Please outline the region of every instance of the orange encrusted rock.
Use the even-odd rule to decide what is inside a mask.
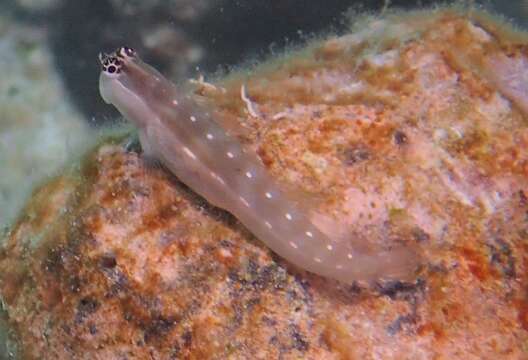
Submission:
[[[387,16],[363,22],[361,30],[312,44],[305,49],[256,68],[249,74],[234,74],[194,94],[251,151],[255,152],[271,175],[308,211],[311,219],[327,234],[355,239],[354,244],[369,251],[403,244],[423,255],[422,265],[413,280],[347,285],[302,271],[273,254],[229,213],[213,207],[163,169],[110,141],[87,154],[79,170],[71,170],[37,189],[19,219],[9,232],[0,253],[0,295],[21,356],[30,359],[279,359],[522,359],[528,352],[528,117],[524,83],[516,80],[527,75],[526,35],[515,33],[485,14],[441,10]]]

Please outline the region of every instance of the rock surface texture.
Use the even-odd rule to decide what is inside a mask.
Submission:
[[[140,155],[114,143],[103,144],[87,156],[79,170],[74,169],[39,188],[10,232],[0,253],[0,294],[22,356],[31,359],[478,359],[519,359],[528,356],[528,131],[526,85],[528,66],[526,40],[483,14],[461,14],[450,9],[371,19],[349,35],[318,42],[285,58],[259,66],[249,74],[235,74],[213,85],[198,81],[195,97],[215,110],[215,114],[250,150],[255,151],[273,176],[312,210],[314,219],[325,231],[348,232],[367,248],[405,243],[423,252],[424,262],[414,282],[385,282],[347,286],[300,271],[274,255],[228,214],[210,206],[163,169],[144,162]]]

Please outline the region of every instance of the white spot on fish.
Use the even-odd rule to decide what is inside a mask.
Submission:
[[[351,253],[350,253],[346,255],[348,256],[347,257],[350,259],[354,258],[353,257]]]
[[[327,244],[327,248],[330,252],[331,251],[333,250],[333,246],[329,244],[328,246]]]
[[[298,247],[299,246],[295,243],[290,241],[289,243],[293,248],[297,249]]]
[[[317,257],[315,257],[312,259],[316,262],[321,263],[321,259]]]
[[[291,220],[292,220],[292,217],[290,213],[286,213],[285,215],[286,219]]]
[[[196,117],[194,116],[190,116],[190,120],[193,122],[197,121],[196,120]]]
[[[197,159],[196,158],[195,154],[186,147],[184,145],[183,150],[187,155],[193,159]]]
[[[223,179],[215,173],[214,172],[210,172],[210,175],[222,184],[226,185],[225,184],[225,183]]]
[[[267,221],[266,220],[265,224],[267,227],[271,229],[272,227],[272,225]]]
[[[229,152],[227,152],[227,156],[230,158],[234,158],[234,157],[233,153]]]
[[[342,265],[338,264],[337,266],[336,264],[336,269],[341,269],[344,267]]]
[[[267,192],[266,191],[265,196],[269,199],[273,198],[272,197],[271,193]]]
[[[248,171],[247,173],[246,171],[246,175],[248,178],[252,178],[252,174]]]
[[[246,199],[240,196],[241,197],[239,197],[243,204],[247,207],[248,207],[250,206]]]
[[[173,101],[172,99],[172,104],[176,106],[178,105],[178,102],[175,98]]]
[[[213,135],[209,133],[206,135],[207,139],[212,140],[213,139]]]
[[[309,231],[306,231],[305,233],[308,237],[312,238],[313,237],[313,233]]]

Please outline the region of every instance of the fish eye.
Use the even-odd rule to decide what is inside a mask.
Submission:
[[[121,73],[122,63],[118,58],[112,55],[103,55],[105,56],[100,56],[100,61],[102,69],[103,72],[110,75],[116,75]]]
[[[129,47],[123,46],[116,51],[116,55],[122,58],[133,58],[137,55],[136,54],[135,50]]]
[[[127,47],[124,47],[124,49],[127,55],[130,56],[134,56],[135,54],[135,50],[131,48]]]

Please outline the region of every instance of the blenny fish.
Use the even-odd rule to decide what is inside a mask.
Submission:
[[[307,271],[349,284],[359,280],[375,280],[380,278],[409,279],[416,268],[416,253],[408,247],[400,247],[373,253],[366,253],[354,248],[350,242],[343,239],[332,239],[316,227],[301,208],[277,184],[269,174],[257,155],[244,149],[236,137],[232,136],[212,117],[211,112],[199,105],[155,69],[142,61],[132,48],[121,47],[111,54],[99,55],[102,68],[99,81],[100,94],[106,103],[114,105],[122,115],[138,127],[140,140],[144,153],[159,160],[180,180],[212,204],[231,213],[271,250],[289,262]]]

